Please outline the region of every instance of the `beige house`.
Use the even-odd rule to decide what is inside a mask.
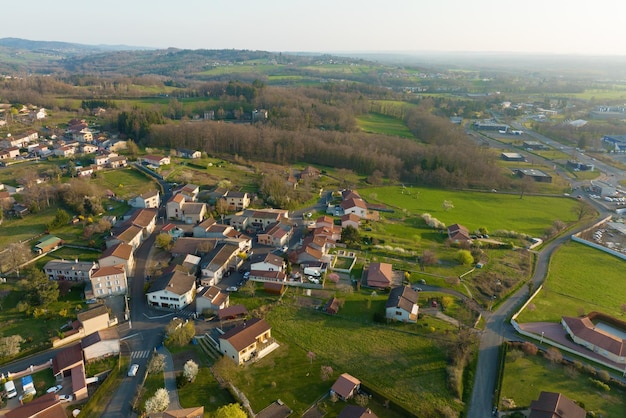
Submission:
[[[81,348],[82,348],[85,361],[95,360],[114,355],[118,355],[120,351],[120,341],[119,334],[116,328],[109,328],[109,329],[97,331],[85,337],[81,341]]]
[[[111,266],[101,267],[95,270],[91,276],[91,282],[94,295],[98,298],[109,297],[107,296],[125,294],[127,290],[127,279],[125,269],[122,264],[115,266]]]
[[[120,242],[106,249],[98,261],[100,267],[103,267],[120,265],[124,266],[127,277],[131,277],[134,271],[135,261],[132,246],[125,243]]]
[[[252,318],[233,328],[219,337],[219,343],[220,351],[227,357],[232,359],[236,364],[240,365],[254,358],[261,358],[278,347],[271,336],[271,327],[265,320],[258,318]]]
[[[234,211],[240,211],[247,208],[250,204],[250,197],[247,192],[227,191],[224,195],[224,199],[226,200],[229,210]]]
[[[236,270],[242,261],[238,256],[240,249],[238,246],[231,244],[218,244],[215,248],[204,257],[201,262],[201,282],[202,286],[213,286],[219,283],[222,279],[227,271],[232,270]]]
[[[166,156],[145,155],[142,159],[142,161],[146,162],[148,164],[156,166],[169,165],[171,162],[170,157]]]
[[[196,297],[196,312],[198,315],[202,314],[207,310],[216,312],[221,309],[225,308],[229,306],[229,294],[221,291],[217,286],[209,286],[208,287],[204,287],[198,290]]]
[[[277,247],[281,247],[288,244],[289,240],[291,236],[292,229],[290,225],[280,223],[276,223],[271,226],[264,232],[257,235],[258,243],[262,245]]]
[[[111,247],[116,245],[120,243],[124,243],[129,245],[132,247],[133,251],[138,248],[143,241],[144,236],[144,232],[142,228],[134,225],[130,225],[126,227],[119,229],[116,233],[106,240],[106,246]]]
[[[158,208],[160,205],[160,193],[156,190],[152,190],[135,197],[129,200],[128,202],[131,207],[140,208]]]

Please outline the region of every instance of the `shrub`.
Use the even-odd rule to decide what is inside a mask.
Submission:
[[[602,381],[605,382],[609,382],[611,378],[609,372],[605,370],[599,370],[597,374],[598,378]]]
[[[451,365],[446,368],[447,376],[448,386],[452,393],[458,398],[460,398],[462,394],[462,378],[463,372],[463,368],[455,365]]]
[[[158,373],[163,372],[165,363],[165,356],[161,354],[155,354],[157,355],[153,356],[148,365],[147,370],[149,374]]]
[[[149,398],[145,403],[145,407],[146,413],[151,414],[160,412],[164,411],[168,408],[169,404],[169,396],[167,390],[163,388],[158,388],[153,397]]]
[[[538,352],[538,347],[534,344],[530,342],[524,342],[521,347],[522,351],[527,355],[536,355]]]
[[[605,383],[599,380],[591,378],[589,378],[590,382],[597,387],[605,391],[610,391],[610,387]]]
[[[198,373],[199,368],[197,363],[190,359],[184,365],[183,370],[183,374],[186,379],[190,382],[194,381]]]

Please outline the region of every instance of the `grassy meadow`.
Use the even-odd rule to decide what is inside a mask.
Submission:
[[[357,123],[360,129],[366,132],[414,139],[414,136],[404,123],[403,121],[389,116],[373,113],[368,114],[357,117]]]
[[[103,190],[111,190],[118,197],[126,200],[151,190],[160,190],[159,185],[153,180],[145,174],[130,167],[120,169],[102,171],[98,172],[96,177],[90,181],[97,185]]]
[[[532,400],[538,399],[540,392],[545,391],[561,393],[572,400],[582,402],[586,410],[596,412],[594,416],[615,417],[623,417],[626,410],[626,397],[624,392],[614,388],[609,392],[599,389],[589,381],[589,375],[578,370],[573,367],[560,364],[553,364],[542,356],[538,355],[520,355],[521,351],[513,349],[507,355],[502,384],[500,401],[504,398],[512,399],[517,407],[529,407]]]
[[[558,249],[552,257],[547,278],[543,289],[533,300],[531,305],[518,318],[518,322],[536,322],[541,321],[560,322],[562,316],[577,316],[582,312],[599,311],[622,319],[624,314],[622,307],[626,298],[626,289],[623,285],[623,269],[625,265],[624,261],[611,255],[576,242],[569,242]]]
[[[431,189],[416,187],[389,186],[363,189],[359,190],[362,197],[371,202],[384,203],[396,209],[399,213],[392,216],[416,216],[427,212],[447,225],[459,223],[465,226],[471,231],[484,227],[489,231],[502,230],[514,231],[540,237],[556,218],[567,223],[576,222],[576,217],[571,210],[577,204],[576,200],[561,197],[525,196],[521,200],[519,194],[488,193]],[[454,208],[446,212],[442,206],[444,200],[452,201]]]
[[[368,304],[367,297],[360,296],[360,301],[347,299],[344,306],[345,314],[341,311],[338,316],[329,316],[308,308],[302,308],[294,304],[277,305],[269,311],[266,318],[273,328],[272,332],[281,347],[275,352],[235,375],[235,385],[245,392],[252,404],[253,410],[259,410],[279,397],[299,415],[327,391],[341,373],[347,372],[357,377],[368,385],[420,415],[446,405],[458,411],[459,404],[454,402],[447,389],[445,372],[446,358],[442,347],[443,341],[449,339],[441,334],[453,331],[450,325],[428,318],[418,324],[381,326],[372,324],[369,319],[375,310],[381,309],[384,295]],[[332,366],[334,373],[328,381],[322,381],[320,374],[320,366]],[[307,352],[313,352],[316,356],[312,361],[307,357]]]

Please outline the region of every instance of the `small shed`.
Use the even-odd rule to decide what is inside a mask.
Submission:
[[[264,282],[264,291],[268,293],[273,294],[281,295],[285,292],[286,288],[284,284],[281,282]]]

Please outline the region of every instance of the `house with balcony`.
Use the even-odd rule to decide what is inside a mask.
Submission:
[[[91,277],[98,267],[98,264],[94,262],[83,262],[76,260],[72,261],[66,260],[51,260],[46,263],[43,269],[49,280],[89,281]]]
[[[147,301],[150,306],[177,310],[183,309],[193,301],[196,291],[196,280],[195,276],[174,270],[159,277],[153,280],[146,294]]]
[[[227,357],[233,360],[236,364],[241,365],[251,360],[262,358],[278,347],[278,345],[271,336],[271,327],[265,320],[258,318],[252,318],[231,329],[219,337],[219,343],[220,351]]]

